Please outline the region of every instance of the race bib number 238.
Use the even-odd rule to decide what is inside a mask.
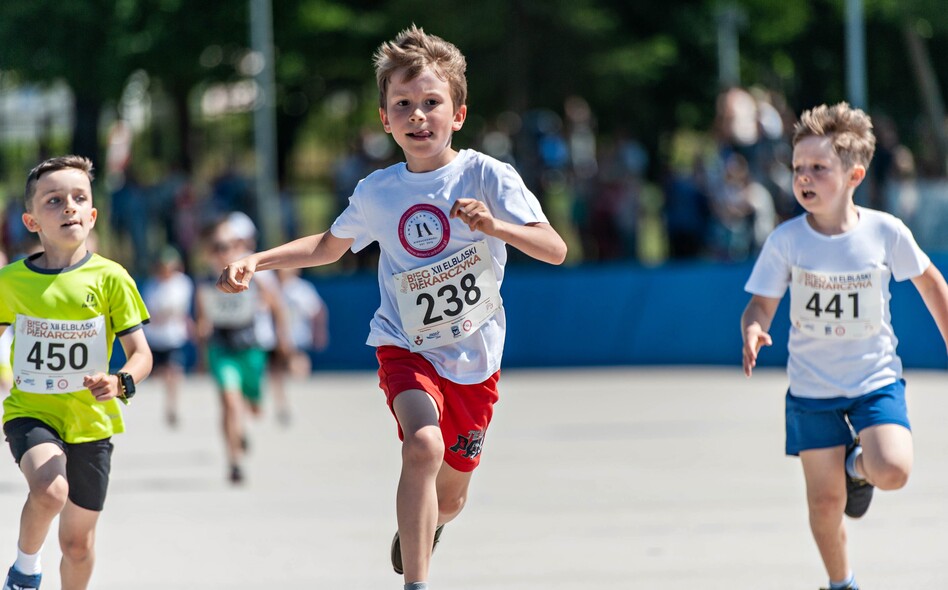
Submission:
[[[458,341],[474,333],[502,306],[499,288],[493,268],[489,248],[483,239],[432,264],[394,275],[396,297],[400,316],[412,351],[422,351]]]

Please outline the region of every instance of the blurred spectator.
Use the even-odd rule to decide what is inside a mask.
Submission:
[[[2,230],[2,248],[12,260],[19,259],[39,245],[38,236],[27,229],[22,220],[22,216],[25,211],[23,199],[18,196],[9,198],[3,211]]]
[[[897,216],[910,226],[914,226],[920,203],[920,194],[914,157],[911,151],[906,146],[898,145],[892,152],[892,169],[886,183],[882,188],[885,210]]]
[[[138,277],[145,276],[149,271],[149,257],[148,238],[151,225],[149,221],[149,205],[146,191],[139,183],[133,166],[127,166],[123,172],[113,174],[110,179],[115,185],[111,195],[111,208],[110,223],[114,236],[121,240],[126,240],[131,247],[131,262],[128,266],[131,274]]]
[[[638,255],[638,227],[641,211],[641,195],[644,171],[647,159],[637,142],[624,137],[618,137],[604,144],[600,152],[594,194],[589,205],[587,235],[584,244],[592,249],[584,254],[587,259],[602,261],[625,259],[636,259]]]
[[[199,218],[194,188],[189,176],[179,164],[172,164],[164,178],[149,188],[149,200],[152,219],[159,227],[158,235],[162,238],[161,243],[175,248],[183,254],[182,263],[185,271],[191,271],[191,263],[187,255],[196,247],[199,230]]]
[[[165,413],[167,425],[175,428],[178,423],[178,395],[186,364],[187,347],[192,341],[194,334],[192,315],[192,304],[194,296],[194,284],[190,277],[183,273],[182,259],[177,250],[167,245],[159,254],[154,264],[151,276],[144,282],[141,293],[151,316],[151,322],[145,325],[145,333],[153,354],[155,374],[161,379],[165,389]]]
[[[9,394],[13,384],[13,374],[11,362],[11,350],[14,333],[13,326],[7,326],[0,337],[0,397],[4,397]],[[4,251],[0,250],[0,267],[6,266],[8,259]]]
[[[373,158],[368,149],[370,132],[365,131],[350,138],[348,150],[337,159],[332,171],[332,189],[335,200],[335,206],[334,217],[344,210],[359,181],[370,173],[376,168],[377,160]],[[357,253],[347,253],[340,261],[340,266],[347,270],[367,270],[375,267],[379,251],[377,243],[373,244]],[[377,148],[374,152],[379,153]]]
[[[757,253],[776,224],[776,216],[772,196],[763,185],[753,179],[747,159],[737,153],[733,153],[725,160],[723,181],[711,187],[711,208],[713,215],[712,248],[716,257],[727,260],[744,260]]]
[[[253,186],[249,179],[238,170],[236,162],[231,159],[225,169],[213,180],[211,188],[210,203],[213,212],[218,214],[228,212],[239,211],[253,215],[255,208]]]
[[[716,108],[716,116],[713,128],[714,135],[719,145],[722,159],[726,159],[733,151],[742,155],[751,169],[756,168],[756,149],[761,136],[760,132],[757,101],[752,94],[743,88],[733,87],[721,93],[718,97]]]
[[[710,210],[709,197],[705,189],[706,183],[701,158],[696,155],[692,160],[692,168],[688,170],[676,170],[670,167],[665,179],[664,186],[665,205],[664,214],[669,246],[669,254],[671,258],[678,260],[698,257],[705,252],[706,240],[710,219]]]
[[[300,269],[278,269],[277,274],[286,307],[290,336],[295,349],[289,363],[290,373],[298,377],[310,375],[312,353],[324,351],[328,346],[329,341],[328,322],[328,310],[324,301],[313,284],[300,276]]]

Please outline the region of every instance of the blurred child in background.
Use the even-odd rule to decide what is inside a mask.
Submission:
[[[194,284],[191,278],[184,273],[180,254],[174,247],[168,246],[162,250],[154,264],[151,277],[143,285],[142,296],[151,314],[151,321],[145,328],[145,333],[151,347],[154,359],[154,372],[158,374],[164,383],[166,395],[166,421],[170,427],[176,427],[179,419],[178,406],[178,393],[184,375],[187,347],[194,335],[194,324],[192,318],[192,311],[194,295]]]

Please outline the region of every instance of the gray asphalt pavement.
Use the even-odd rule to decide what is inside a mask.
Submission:
[[[573,370],[509,370],[501,378],[501,397],[464,513],[446,529],[432,566],[432,590],[701,589],[815,589],[827,583],[807,525],[799,461],[783,456],[783,371],[766,369],[746,380],[737,368],[668,367]],[[99,526],[98,559],[92,587],[99,590],[216,589],[400,589],[402,580],[390,570],[388,551],[395,525],[394,500],[400,458],[395,426],[373,373],[318,373],[310,380],[289,383],[295,421],[282,428],[271,411],[252,424],[247,483],[237,489],[226,483],[216,395],[206,377],[191,377],[182,398],[182,422],[176,431],[164,425],[161,383],[150,379],[127,411],[130,432],[116,437],[111,492]],[[945,551],[948,546],[948,399],[944,372],[907,372],[910,413],[915,431],[916,463],[910,485],[898,492],[878,493],[868,515],[848,528],[854,565],[863,589],[948,588]],[[0,554],[12,563],[25,485],[11,458],[0,470]],[[59,588],[57,540],[52,533],[44,549],[45,589]]]

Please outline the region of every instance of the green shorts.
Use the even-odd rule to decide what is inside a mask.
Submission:
[[[240,391],[245,399],[255,405],[259,405],[262,397],[262,382],[267,364],[267,352],[259,348],[253,348],[238,350],[233,350],[211,344],[208,349],[208,367],[221,392]]]

